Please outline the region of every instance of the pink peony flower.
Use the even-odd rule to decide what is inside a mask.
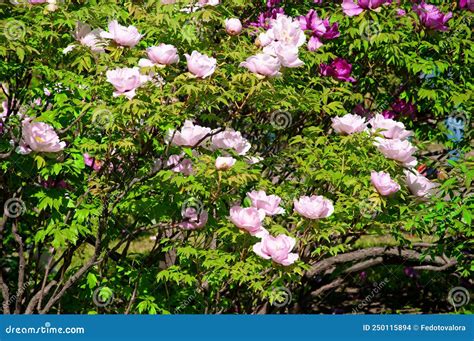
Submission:
[[[233,206],[230,210],[230,219],[238,228],[248,232],[253,236],[262,237],[269,233],[263,228],[262,223],[265,217],[265,212],[254,207],[244,208],[237,206]]]
[[[277,18],[270,21],[270,29],[266,33],[271,40],[277,41],[285,45],[290,46],[299,47],[303,45],[306,41],[306,37],[303,31],[300,26],[299,21],[283,14],[277,14]]]
[[[217,62],[215,58],[209,57],[200,53],[194,50],[191,55],[185,54],[187,62],[187,66],[190,73],[199,78],[204,78],[208,77],[214,73],[216,68],[216,64]]]
[[[328,19],[323,20],[319,18],[315,10],[311,9],[305,16],[300,16],[298,19],[302,30],[308,30],[312,31],[312,36],[308,43],[308,51],[314,51],[323,45],[322,39],[334,39],[339,37],[340,33],[338,29],[338,22],[331,25]]]
[[[191,159],[183,158],[184,155],[178,155],[174,154],[176,155],[171,155],[168,159],[166,164],[168,167],[172,167],[171,170],[176,173],[181,173],[186,176],[190,176],[193,172],[192,163]]]
[[[236,162],[236,161],[237,160],[232,157],[217,157],[215,164],[216,169],[221,170],[227,170],[231,168]]]
[[[225,20],[225,24],[226,32],[230,35],[236,35],[240,34],[242,30],[242,26],[241,21],[237,18],[230,18]]]
[[[170,130],[167,135],[166,140],[174,145],[181,146],[194,147],[205,141],[200,141],[205,138],[205,136],[211,133],[211,128],[203,127],[198,125],[194,125],[192,121],[186,120],[183,126],[180,131]]]
[[[76,40],[83,46],[90,48],[92,52],[97,53],[105,53],[104,47],[106,44],[102,39],[100,35],[103,31],[99,29],[92,30],[90,26],[86,24],[80,23],[82,22],[77,22],[75,32],[73,35]],[[65,48],[63,51],[64,55],[72,50],[76,47],[75,43]]]
[[[346,81],[351,82],[357,82],[354,78],[350,76],[352,69],[352,65],[345,60],[341,58],[336,58],[330,65],[324,64],[320,64],[320,72],[323,76],[327,76],[332,77],[338,80]]]
[[[371,174],[371,181],[373,185],[380,194],[384,196],[387,196],[391,194],[395,193],[400,190],[400,185],[391,179],[390,175],[389,173],[372,171]]]
[[[220,1],[218,0],[199,0],[198,3],[198,5],[203,7],[206,6],[215,6],[219,5]]]
[[[245,155],[251,147],[251,145],[248,140],[243,137],[240,132],[235,131],[232,129],[226,129],[226,130],[215,135],[211,139],[211,150],[222,149],[232,149],[240,155]]]
[[[345,116],[332,118],[332,126],[334,130],[338,133],[344,134],[348,134],[348,135],[361,132],[366,129],[367,123],[364,118],[358,115],[352,114],[346,114]]]
[[[405,170],[404,172],[406,176],[406,183],[412,194],[419,197],[423,198],[427,198],[435,194],[435,188],[440,185],[431,181],[427,178],[416,171],[411,170]]]
[[[394,139],[385,139],[377,137],[375,143],[381,153],[387,158],[392,159],[401,163],[407,167],[412,167],[417,165],[417,161],[413,154],[417,149],[413,146],[412,146],[410,142],[406,140]]]
[[[284,213],[284,209],[278,206],[281,202],[281,198],[275,195],[266,195],[265,191],[259,190],[261,191],[253,191],[246,194],[251,200],[253,207],[260,209],[264,211],[266,215],[271,216]]]
[[[115,97],[123,95],[130,99],[132,99],[136,94],[136,89],[149,80],[148,76],[140,75],[139,68],[135,67],[133,68],[119,68],[114,70],[110,70],[106,72],[107,81],[113,85],[116,91],[112,94]]]
[[[102,38],[110,39],[114,40],[117,44],[122,46],[133,47],[138,44],[138,43],[143,36],[140,34],[135,26],[130,26],[126,27],[119,24],[116,20],[112,20],[108,26],[109,32],[104,31],[100,34]]]
[[[253,250],[256,254],[265,259],[271,259],[275,262],[285,266],[291,265],[299,258],[298,254],[291,252],[295,245],[296,240],[293,238],[282,234],[275,237],[268,235],[263,237],[261,241],[257,243],[253,246]]]
[[[184,229],[188,230],[192,230],[204,227],[206,224],[208,220],[208,212],[203,210],[204,211],[200,212],[195,208],[191,207],[187,207],[183,213],[183,221],[178,224],[178,226]]]
[[[413,10],[418,14],[421,24],[426,27],[430,29],[442,31],[448,31],[446,24],[452,17],[452,12],[448,12],[447,14],[442,13],[437,7],[433,5],[427,4],[422,0],[421,4],[415,5],[413,6]]]
[[[328,217],[334,212],[334,208],[332,202],[322,196],[316,196],[314,195],[310,197],[306,196],[301,196],[298,200],[294,199],[294,209],[301,215],[307,218],[312,219],[319,219]]]
[[[342,6],[343,10],[344,13],[349,16],[353,16],[358,15],[364,11],[365,10],[374,10],[381,6],[388,1],[386,0],[357,0],[357,4],[352,0],[343,0]]]
[[[373,118],[369,122],[372,128],[372,132],[375,132],[377,130],[381,130],[380,132],[385,138],[390,139],[398,139],[402,140],[405,139],[413,134],[411,131],[405,130],[405,127],[403,123],[394,121],[394,120],[386,118],[382,114],[378,114]]]
[[[271,55],[275,57],[280,61],[281,65],[285,67],[292,68],[298,67],[304,65],[304,62],[299,59],[298,52],[298,48],[294,46],[289,45],[285,45],[278,42],[269,45],[264,48],[263,51],[266,54]]]
[[[57,152],[61,151],[65,148],[66,144],[65,142],[61,142],[53,127],[46,123],[42,122],[34,122],[30,117],[22,121],[22,138],[20,142],[19,152],[22,154],[27,154],[32,151],[37,152]]]
[[[161,0],[161,3],[165,5],[171,4],[175,4],[177,0]]]
[[[148,59],[140,59],[139,64],[140,67],[148,67],[155,66],[163,67],[171,64],[178,63],[179,59],[179,55],[178,55],[177,50],[173,45],[165,44],[160,44],[160,45],[147,48]]]
[[[83,156],[85,165],[91,168],[95,171],[97,172],[101,169],[102,165],[102,162],[93,157],[91,157],[88,153],[84,153]]]
[[[273,77],[281,75],[280,71],[281,65],[280,60],[277,58],[268,54],[263,53],[259,54],[247,58],[245,62],[240,63],[239,67],[244,67],[261,78],[268,77]]]

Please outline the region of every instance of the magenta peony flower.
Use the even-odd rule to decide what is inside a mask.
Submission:
[[[407,185],[413,195],[423,198],[427,198],[435,194],[435,188],[439,186],[439,184],[433,182],[424,176],[420,174],[416,171],[411,170],[405,170],[404,172],[406,176]]]
[[[185,54],[186,59],[189,72],[196,77],[200,78],[204,78],[208,77],[213,74],[216,68],[216,64],[217,62],[215,58],[209,57],[200,53],[194,50],[191,55]]]
[[[421,4],[415,5],[413,6],[413,10],[418,14],[421,24],[426,27],[430,29],[442,31],[448,30],[448,28],[445,24],[452,18],[452,12],[448,12],[447,14],[442,13],[437,7],[433,5],[427,4],[422,0]]]
[[[240,63],[239,67],[245,67],[251,72],[262,78],[267,77],[273,77],[281,75],[280,71],[281,65],[280,60],[277,58],[268,54],[259,54],[247,58],[245,62]]]
[[[344,13],[349,16],[353,16],[358,15],[364,11],[365,10],[374,10],[386,3],[387,3],[387,0],[357,0],[357,4],[352,0],[343,0],[342,6],[343,10]]]
[[[291,253],[291,251],[294,247],[296,242],[297,241],[293,238],[282,234],[275,237],[268,235],[263,237],[261,241],[257,243],[253,246],[253,250],[256,254],[265,259],[271,259],[275,262],[280,264],[286,266],[293,264],[299,257],[297,253]]]
[[[269,233],[263,228],[262,223],[265,217],[265,212],[254,207],[244,208],[237,206],[233,206],[230,210],[230,219],[238,228],[250,233],[253,236],[262,237]]]
[[[198,125],[194,125],[192,121],[186,120],[183,126],[180,131],[170,130],[167,134],[166,140],[174,145],[181,146],[193,147],[200,143],[205,142],[201,140],[211,133],[211,129],[206,127],[202,127]]]
[[[339,37],[340,33],[338,30],[338,23],[330,24],[328,19],[321,20],[312,8],[305,16],[301,16],[298,18],[300,25],[301,29],[306,30],[312,31],[312,36],[308,42],[308,51],[314,51],[323,45],[322,39],[326,39],[330,40]]]
[[[301,215],[307,218],[312,219],[319,219],[328,217],[334,212],[334,208],[332,202],[322,196],[316,196],[314,195],[310,197],[306,196],[301,197],[297,200],[294,200],[294,209]]]
[[[140,67],[148,67],[155,66],[163,67],[171,64],[178,63],[179,59],[179,55],[178,55],[177,50],[173,45],[165,44],[160,44],[160,45],[147,48],[148,59],[140,59],[139,64]]]
[[[180,155],[176,155],[171,155],[168,159],[166,164],[168,167],[172,167],[171,170],[176,173],[181,173],[186,176],[190,176],[193,172],[192,163],[191,159],[183,158],[184,154]]]
[[[188,230],[192,230],[204,227],[206,224],[208,220],[208,213],[207,211],[197,212],[199,211],[195,208],[191,207],[187,207],[183,213],[183,221],[178,224],[178,226],[184,229]]]
[[[469,10],[470,11],[474,11],[474,0],[459,0],[459,7],[461,8],[465,8]]]
[[[140,34],[135,26],[130,26],[126,27],[119,24],[117,20],[114,20],[109,23],[108,27],[109,31],[107,32],[105,31],[100,34],[102,38],[111,39],[115,41],[119,45],[129,47],[133,47],[138,44],[138,43],[143,36]]]
[[[332,128],[338,133],[350,135],[356,133],[361,132],[366,129],[367,125],[366,119],[358,115],[352,114],[346,114],[345,116],[332,118]]]
[[[406,140],[394,139],[385,139],[377,137],[375,144],[378,148],[381,153],[387,158],[392,159],[401,163],[407,167],[412,167],[417,165],[417,161],[413,154],[417,149],[413,146],[412,146],[410,142]]]
[[[240,132],[235,131],[232,129],[226,129],[225,131],[218,133],[211,138],[211,146],[210,146],[212,150],[221,149],[232,149],[240,155],[244,155],[248,152],[251,147],[251,145],[248,140],[243,137]]]
[[[384,196],[387,196],[391,194],[395,193],[400,190],[400,185],[391,179],[390,175],[389,173],[372,171],[371,174],[371,181],[373,185],[380,194]]]
[[[386,119],[382,114],[378,114],[373,118],[369,122],[372,128],[372,133],[380,129],[380,134],[382,134],[385,138],[390,139],[398,139],[403,140],[412,135],[413,133],[410,131],[406,130],[404,124],[400,122],[397,122],[391,119]]]
[[[281,202],[281,198],[275,195],[266,195],[265,191],[259,190],[261,191],[253,191],[246,194],[251,200],[253,207],[263,210],[265,214],[271,216],[284,213],[284,209],[278,206]]]
[[[46,123],[42,122],[34,122],[30,117],[22,121],[22,137],[18,151],[22,154],[27,154],[32,151],[37,152],[49,152],[49,153],[62,151],[65,147],[66,143],[60,141],[58,136],[54,130],[53,127]]]
[[[395,114],[398,114],[403,116],[407,116],[414,117],[414,116],[416,112],[416,106],[413,104],[403,99],[398,98],[395,101],[391,106],[392,109]]]
[[[236,162],[236,159],[232,157],[217,157],[215,164],[216,169],[221,170],[227,170],[231,168]]]
[[[237,18],[230,18],[225,20],[225,24],[226,32],[230,35],[237,35],[241,33],[242,29],[242,25],[241,21]]]
[[[324,64],[320,64],[320,72],[323,76],[327,76],[332,77],[338,80],[346,81],[351,82],[357,82],[354,78],[350,76],[352,69],[352,65],[345,60],[341,58],[336,58],[330,65]]]
[[[139,68],[135,67],[133,68],[119,68],[114,70],[110,70],[106,72],[107,81],[113,85],[116,91],[112,94],[115,97],[123,95],[130,99],[132,99],[136,94],[136,89],[150,79],[146,76],[140,75]]]

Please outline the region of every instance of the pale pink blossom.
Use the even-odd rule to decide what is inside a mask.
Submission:
[[[262,237],[269,233],[263,228],[262,223],[265,217],[265,212],[254,207],[243,208],[239,206],[233,206],[230,210],[230,219],[238,228],[248,232],[253,236]]]
[[[237,18],[230,18],[225,20],[225,24],[226,32],[230,35],[237,35],[241,33],[242,29],[242,25],[241,21]]]
[[[299,59],[298,52],[298,47],[290,45],[286,45],[279,42],[274,42],[263,49],[263,53],[276,57],[280,61],[281,65],[285,67],[292,68],[298,67],[304,65],[304,62]]]
[[[253,250],[256,254],[265,259],[271,259],[275,262],[285,266],[291,265],[299,258],[298,254],[291,252],[295,245],[296,241],[294,238],[282,234],[275,237],[268,235],[264,236],[261,241],[257,243],[253,246]]]
[[[236,131],[232,129],[226,129],[226,130],[216,134],[211,138],[211,147],[210,145],[211,150],[221,149],[225,150],[227,149],[231,149],[235,151],[240,155],[244,155],[248,152],[251,147],[251,145],[248,140],[243,137],[241,133]]]
[[[179,56],[177,50],[173,45],[165,44],[160,44],[160,45],[147,48],[147,53],[148,59],[140,59],[139,64],[140,67],[148,67],[155,66],[162,67],[179,62]]]
[[[261,53],[247,58],[244,62],[240,63],[239,67],[245,67],[251,72],[262,78],[267,77],[274,77],[282,75],[280,74],[281,63],[279,59],[271,55],[265,53]]]
[[[95,53],[105,53],[104,47],[106,44],[102,39],[100,35],[104,31],[100,29],[96,29],[92,30],[90,26],[77,21],[75,31],[73,35],[76,40],[83,46],[90,48],[91,51]],[[74,44],[71,44],[63,50],[64,55],[74,49],[78,45]]]
[[[404,172],[406,176],[406,181],[407,185],[411,192],[413,194],[418,197],[423,198],[427,198],[435,194],[435,188],[440,185],[431,181],[427,178],[416,171],[412,170],[405,170]]]
[[[216,169],[221,170],[227,170],[231,168],[236,162],[236,159],[232,157],[217,157],[215,164]]]
[[[190,73],[196,77],[201,78],[206,78],[212,75],[215,71],[217,63],[216,59],[202,54],[197,51],[194,51],[190,54],[192,55],[186,54],[185,55],[187,62],[187,66]]]
[[[270,22],[270,28],[267,32],[267,36],[272,40],[277,41],[285,45],[289,46],[300,47],[305,43],[306,39],[304,32],[301,28],[298,20],[290,17],[283,14],[278,14],[276,19],[272,19]]]
[[[204,227],[208,220],[208,212],[204,210],[200,211],[193,207],[189,207],[184,210],[183,215],[184,220],[179,223],[179,227],[188,230],[192,230]]]
[[[58,136],[52,126],[46,123],[34,121],[30,118],[28,118],[22,121],[22,138],[20,142],[20,148],[17,150],[22,154],[27,154],[32,151],[37,152],[46,152],[50,153],[62,151],[66,147],[66,142],[61,142]]]
[[[202,143],[204,138],[211,133],[211,128],[203,127],[198,125],[194,125],[192,121],[186,120],[181,130],[170,130],[167,135],[166,140],[174,145],[180,146],[193,147],[198,145],[198,143]]]
[[[364,131],[367,125],[365,118],[355,114],[346,114],[345,116],[332,118],[332,126],[335,131],[342,134],[352,134]]]
[[[294,209],[301,215],[307,218],[312,219],[319,219],[328,217],[334,212],[334,208],[332,202],[322,196],[316,196],[314,195],[310,197],[306,196],[301,196],[298,200],[294,199]]]
[[[109,32],[105,31],[100,34],[102,38],[110,39],[114,40],[117,44],[122,46],[133,47],[138,44],[138,43],[142,37],[135,26],[128,26],[128,27],[120,25],[117,20],[114,20],[109,23],[108,28]]]
[[[389,119],[380,114],[378,114],[373,118],[369,122],[372,128],[372,132],[375,132],[376,130],[380,130],[380,132],[385,138],[390,139],[398,139],[402,140],[405,139],[413,134],[411,131],[406,130],[404,124],[400,122],[394,121],[393,119]]]
[[[376,189],[381,195],[386,196],[395,193],[400,190],[400,185],[393,180],[391,178],[389,173],[372,171],[371,174],[371,182]]]
[[[138,66],[133,68],[119,68],[114,70],[110,70],[106,72],[107,81],[113,85],[116,91],[112,94],[115,97],[123,95],[130,99],[132,99],[136,94],[136,89],[149,80],[149,76],[141,75]]]
[[[262,190],[258,191],[253,191],[246,194],[250,198],[253,207],[263,210],[265,214],[271,216],[284,213],[284,209],[280,207],[281,198],[275,195],[268,195]]]
[[[412,155],[416,152],[416,148],[407,140],[393,139],[385,139],[377,137],[375,143],[381,153],[387,158],[392,159],[401,163],[407,167],[411,167],[416,166],[417,162],[416,158]]]
[[[176,173],[181,173],[186,176],[188,176],[192,174],[193,173],[192,162],[189,158],[183,158],[184,154],[180,155],[176,155],[171,155],[168,159],[166,164],[168,167],[172,167],[171,170]]]

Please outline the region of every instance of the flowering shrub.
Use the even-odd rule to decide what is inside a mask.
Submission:
[[[4,313],[234,313],[317,312],[319,303],[333,290],[339,292],[370,274],[374,280],[389,268],[388,281],[397,291],[404,286],[390,270],[401,268],[412,277],[421,272],[444,273],[454,287],[472,272],[472,181],[474,177],[472,146],[473,77],[472,2],[418,1],[214,1],[57,1],[1,2],[0,69],[2,112],[0,119],[0,182],[4,212],[0,225],[2,241],[0,282]]]

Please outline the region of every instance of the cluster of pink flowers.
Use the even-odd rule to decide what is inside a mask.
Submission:
[[[242,156],[247,154],[252,145],[243,137],[241,133],[229,128],[219,132],[210,128],[195,125],[191,120],[186,120],[180,130],[176,130],[172,129],[168,131],[165,138],[166,142],[176,146],[187,147],[202,147],[211,150],[220,150],[224,152],[231,150]],[[173,171],[188,175],[192,174],[192,161],[183,157],[183,155],[173,155],[168,159],[167,164]],[[215,164],[216,169],[221,170],[227,170],[233,166],[237,160],[230,156],[221,156],[216,159]]]
[[[282,234],[275,237],[271,236],[267,230],[263,226],[263,222],[266,216],[271,216],[284,213],[284,209],[280,206],[281,198],[275,195],[267,195],[263,190],[246,193],[252,203],[251,207],[244,208],[240,206],[233,206],[230,210],[230,219],[237,227],[253,236],[261,238],[261,241],[257,243],[253,246],[253,250],[256,254],[265,259],[270,259],[279,264],[286,266],[293,264],[299,258],[297,254],[291,252],[295,245],[296,241],[294,238]]]
[[[337,58],[329,65],[324,63],[320,65],[320,71],[321,75],[331,77],[338,80],[350,82],[356,82],[356,80],[352,77],[350,75],[352,71],[352,65],[345,60],[341,58]]]
[[[356,3],[352,0],[343,0],[342,7],[345,14],[349,16],[355,16],[360,14],[366,10],[375,10],[382,6],[382,5],[392,1],[384,0],[356,0]]]
[[[281,67],[293,68],[298,67],[304,64],[299,58],[299,48],[306,40],[304,32],[300,27],[299,21],[282,14],[278,14],[276,19],[270,19],[270,28],[265,32],[261,33],[258,37],[256,42],[258,46],[263,47],[263,53],[258,54],[250,57],[239,65],[246,68],[253,73],[262,78],[267,77],[273,77],[281,75],[280,71]]]
[[[422,3],[414,6],[413,10],[418,14],[421,24],[426,27],[434,30],[445,31],[449,29],[446,24],[452,17],[452,12],[448,12],[447,14],[442,13],[435,5],[426,4],[423,0]]]

